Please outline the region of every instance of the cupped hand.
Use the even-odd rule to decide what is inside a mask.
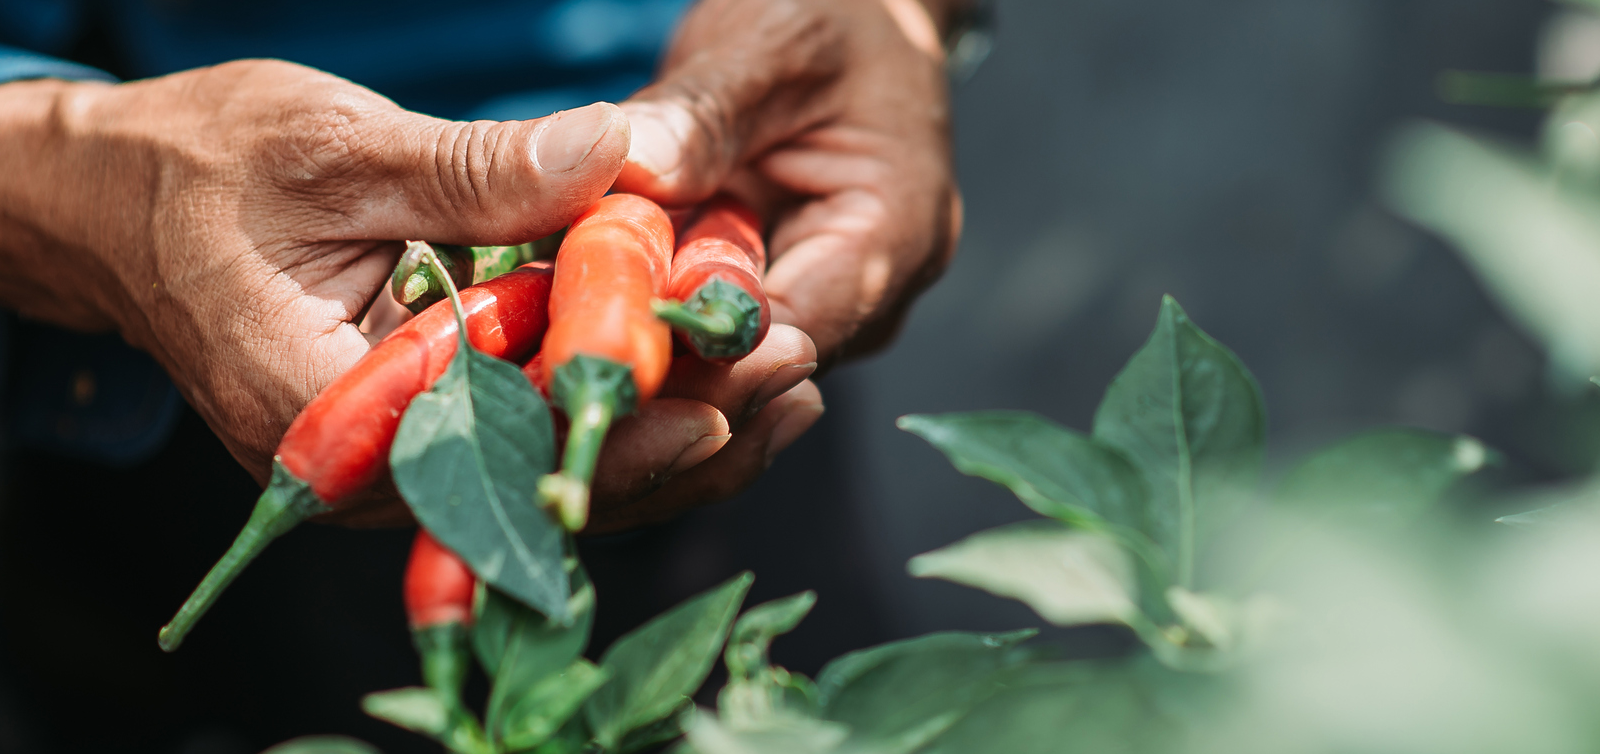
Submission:
[[[817,353],[810,338],[793,326],[775,325],[761,344],[750,354],[734,364],[709,364],[690,354],[675,359],[660,396],[614,426],[599,457],[593,492],[593,508],[588,533],[604,533],[662,521],[695,506],[729,497],[754,481],[780,452],[820,418],[824,408],[820,394],[808,379],[817,368]]]
[[[451,122],[409,112],[359,85],[303,67],[275,61],[244,61],[121,85],[34,82],[5,86],[7,104],[34,108],[37,121],[0,122],[0,195],[9,209],[0,251],[35,276],[6,276],[0,296],[23,312],[81,329],[118,329],[130,343],[152,354],[235,457],[259,480],[266,480],[276,443],[305,403],[370,350],[356,323],[387,282],[401,247],[393,240],[419,238],[462,244],[509,244],[540,237],[568,223],[609,189],[629,148],[629,124],[616,107],[603,103],[526,122]]]
[[[26,81],[0,87],[0,255],[13,272],[0,278],[0,301],[24,314],[76,329],[115,330],[155,357],[240,463],[264,482],[277,441],[305,403],[370,350],[370,340],[356,325],[372,304],[389,305],[383,291],[400,249],[395,239],[421,238],[458,244],[510,244],[537,238],[567,224],[611,187],[629,149],[629,123],[615,107],[603,103],[527,122],[450,122],[408,112],[361,86],[303,67],[275,61],[245,61],[117,86]],[[619,508],[728,442],[728,418],[769,402],[802,381],[816,359],[804,334],[777,332],[758,353],[738,367],[665,392],[668,397],[621,426],[602,467],[607,481],[596,506]],[[355,525],[396,523],[408,517],[392,498],[375,497],[339,518]]]
[[[949,151],[947,86],[935,23],[918,0],[700,0],[684,19],[657,81],[623,104],[633,130],[632,150],[617,186],[673,206],[690,205],[723,190],[739,195],[770,219],[770,266],[764,281],[778,324],[763,347],[732,369],[679,359],[667,391],[718,409],[683,415],[682,435],[702,437],[672,464],[678,475],[666,480],[623,471],[608,479],[604,454],[596,485],[597,505],[590,531],[607,531],[652,522],[694,505],[730,496],[752,482],[780,451],[813,424],[824,410],[821,395],[809,378],[816,369],[881,347],[893,336],[913,300],[946,267],[960,229],[961,207]],[[613,458],[648,459],[629,438],[646,434],[651,412],[678,408],[667,398],[630,425],[618,426]],[[803,347],[787,358],[772,360],[772,353]]]

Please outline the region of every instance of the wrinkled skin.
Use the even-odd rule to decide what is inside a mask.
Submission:
[[[822,367],[881,348],[893,337],[916,295],[933,282],[947,265],[960,232],[961,206],[950,157],[948,91],[938,38],[955,3],[902,0],[701,0],[684,19],[657,81],[621,105],[633,128],[632,150],[617,186],[671,205],[691,204],[726,189],[762,211],[769,226],[771,263],[764,283],[778,322],[797,327],[811,337]],[[808,382],[741,424],[733,413],[735,431],[726,448],[640,502],[601,513],[596,526],[610,529],[655,520],[704,500],[724,498],[745,486],[770,462],[771,452],[806,429],[822,407]],[[691,379],[676,379],[690,390]]]
[[[404,316],[383,292],[404,238],[483,246],[524,242],[564,226],[614,184],[671,204],[688,204],[728,187],[766,211],[773,229],[769,284],[778,324],[754,354],[734,366],[677,363],[661,398],[617,426],[600,461],[593,529],[610,530],[658,520],[693,504],[728,496],[747,484],[822,414],[822,400],[809,378],[818,365],[875,348],[889,338],[913,296],[936,276],[952,250],[960,215],[948,157],[945,92],[930,16],[912,1],[705,0],[685,20],[659,81],[622,107],[600,104],[524,122],[450,122],[411,113],[351,82],[285,62],[243,61],[120,85],[36,80],[0,85],[0,261],[0,305],[78,331],[114,331],[153,355],[242,466],[264,482],[277,441],[299,410]],[[407,520],[394,499],[375,495],[367,508],[342,516],[347,524],[383,524]],[[747,33],[752,23],[774,32],[769,42]]]

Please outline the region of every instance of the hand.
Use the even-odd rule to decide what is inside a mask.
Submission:
[[[154,356],[239,462],[264,482],[280,435],[307,402],[370,349],[355,323],[386,284],[400,251],[395,239],[421,238],[460,244],[509,244],[536,238],[562,227],[606,192],[619,172],[629,145],[629,124],[615,107],[604,103],[528,122],[449,122],[407,112],[375,93],[330,75],[278,61],[245,61],[122,85],[21,82],[0,86],[0,256],[9,272],[0,278],[0,300],[25,314],[79,329],[113,329]]]
[[[947,87],[935,25],[925,7],[910,0],[701,0],[683,22],[658,81],[622,105],[633,128],[633,146],[617,186],[673,206],[699,202],[719,190],[730,190],[771,217],[770,266],[765,283],[778,327],[758,351],[732,370],[678,362],[666,392],[714,405],[730,423],[720,423],[708,414],[692,431],[706,433],[696,451],[709,459],[689,470],[690,453],[678,458],[679,474],[649,496],[642,496],[661,478],[624,471],[606,483],[607,455],[603,455],[596,489],[597,503],[591,531],[607,531],[658,520],[698,503],[728,497],[752,482],[780,451],[813,424],[823,411],[821,395],[807,378],[816,367],[880,348],[893,336],[916,294],[932,283],[947,264],[959,234],[961,211],[949,154]],[[627,446],[648,421],[642,417],[634,426],[619,426],[608,448]],[[772,373],[763,391],[752,383],[779,363],[792,365]],[[650,457],[638,451],[610,457],[620,459]],[[815,343],[789,344],[802,332]]]
[[[915,0],[703,0],[690,9],[667,57],[659,80],[622,105],[633,127],[633,145],[617,187],[675,206],[697,202],[720,190],[731,190],[771,217],[770,266],[765,283],[778,321],[798,326],[815,340],[823,366],[885,346],[903,320],[914,297],[934,281],[948,263],[959,234],[961,211],[950,158],[947,84],[933,15]]]
[[[692,355],[676,358],[660,396],[614,426],[600,455],[593,491],[593,509],[587,533],[605,533],[662,521],[693,507],[729,497],[746,487],[770,465],[774,456],[815,423],[824,411],[821,395],[808,378],[817,368],[816,351],[810,338],[794,327],[775,324],[758,349],[732,365],[709,364]]]
[[[369,327],[396,313],[384,290],[400,249],[391,239],[422,238],[460,244],[507,244],[539,237],[567,224],[611,187],[629,147],[629,126],[614,106],[599,104],[536,121],[462,124],[420,116],[341,79],[283,62],[248,61],[117,86],[43,81],[0,85],[0,214],[0,255],[10,272],[0,278],[0,301],[22,313],[76,329],[117,331],[156,357],[236,458],[260,481],[265,481],[277,441],[304,404],[370,349],[356,325],[371,305]],[[675,471],[690,467],[728,443],[727,418],[794,388],[814,368],[815,354],[803,333],[777,327],[759,351],[736,368],[674,381],[655,405],[621,425],[603,460],[606,479],[596,507],[622,507]],[[410,516],[391,496],[375,495],[335,518],[353,525],[403,524]],[[794,401],[786,396],[763,412],[769,418]]]

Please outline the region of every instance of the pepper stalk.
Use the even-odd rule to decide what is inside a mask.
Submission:
[[[579,531],[587,524],[591,483],[605,436],[615,418],[632,413],[638,405],[638,392],[631,367],[604,358],[578,354],[567,363],[554,368],[550,395],[569,417],[570,424],[561,472],[541,477],[538,488],[542,504],[553,509],[568,531]]]

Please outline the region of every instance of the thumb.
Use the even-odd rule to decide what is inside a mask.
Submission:
[[[598,103],[535,120],[458,122],[446,121],[403,111],[375,127],[353,149],[372,144],[371,153],[355,155],[354,207],[349,212],[357,237],[377,239],[418,239],[466,245],[514,244],[540,238],[563,227],[607,192],[621,169],[631,141],[628,120],[614,104]]]
[[[725,42],[706,46],[669,67],[661,79],[621,104],[631,123],[633,139],[627,162],[617,183],[618,189],[644,195],[664,204],[681,205],[705,200],[721,186],[731,172],[744,161],[801,132],[824,117],[827,98],[816,96],[833,83],[844,66],[836,27],[818,24],[816,18],[780,14],[757,21],[753,30],[717,35]]]

